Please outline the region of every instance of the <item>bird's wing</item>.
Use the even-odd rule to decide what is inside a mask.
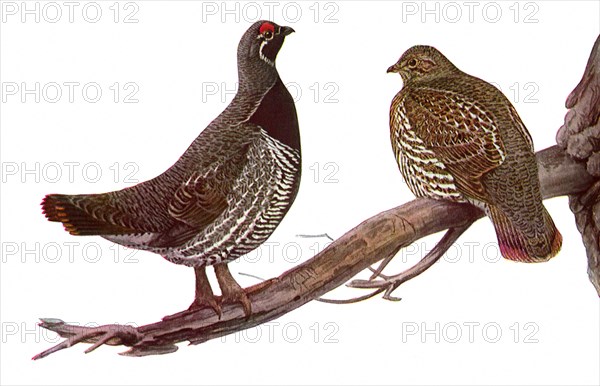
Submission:
[[[248,154],[259,138],[260,128],[252,124],[244,123],[238,127],[241,136],[236,139],[232,137],[213,150],[221,154],[215,158],[213,163],[199,170],[192,170],[186,178],[175,191],[168,205],[168,213],[174,221],[173,226],[152,242],[152,246],[169,247],[179,246],[196,236],[201,230],[212,223],[227,210],[230,205],[229,200],[235,182],[240,176],[248,158]]]
[[[214,173],[201,174],[194,171],[190,176],[175,192],[168,206],[168,213],[174,220],[169,228],[158,235],[155,239],[150,242],[150,246],[163,248],[180,246],[198,234],[201,230],[214,221],[228,208],[227,194],[225,187],[218,183]]]
[[[534,146],[532,138],[514,107],[511,103],[507,101],[508,107],[508,111],[510,119],[514,122],[518,132],[523,138],[527,143],[532,152],[534,152]]]
[[[505,151],[498,128],[491,113],[483,106],[470,98],[454,92],[424,88],[419,88],[417,92],[409,93],[404,100],[404,107],[411,128],[415,131],[415,135],[423,142],[424,146],[433,152],[438,160],[442,162],[455,179],[459,190],[468,196],[479,200],[486,201],[487,195],[481,181],[483,175],[501,165],[505,158]]]
[[[168,212],[172,217],[193,227],[201,228],[213,222],[227,207],[227,194],[225,184],[217,180],[216,173],[222,165],[216,165],[215,169],[209,173],[201,174],[197,172],[193,172],[187,180],[176,191],[168,208]]]
[[[214,221],[228,206],[228,198],[235,182],[239,177],[248,160],[248,154],[251,148],[255,146],[260,134],[260,130],[258,126],[243,122],[237,129],[240,134],[235,138],[231,138],[221,144],[218,149],[212,149],[221,154],[209,165],[204,167],[200,170],[191,170],[187,179],[183,181],[174,194],[168,208],[169,214],[175,219],[196,228],[202,228]]]

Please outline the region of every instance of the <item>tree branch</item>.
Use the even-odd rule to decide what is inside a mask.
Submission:
[[[128,326],[110,325],[93,328],[69,325],[57,319],[43,319],[40,326],[56,332],[68,340],[38,355],[33,358],[38,359],[82,341],[90,343],[102,342],[111,345],[124,345],[132,348],[121,355],[139,356],[169,353],[177,350],[176,343],[184,341],[197,344],[261,324],[277,318],[347,282],[359,273],[378,261],[394,255],[402,248],[423,237],[448,229],[466,227],[484,215],[475,206],[424,199],[418,199],[376,215],[360,224],[335,241],[316,256],[277,277],[249,288],[249,296],[252,306],[252,314],[246,319],[242,308],[235,305],[223,305],[223,317],[219,320],[213,311],[209,309],[181,313],[166,320],[132,329]],[[574,161],[556,146],[537,153],[542,191],[545,198],[581,192],[589,187],[594,180],[586,171],[585,164]]]

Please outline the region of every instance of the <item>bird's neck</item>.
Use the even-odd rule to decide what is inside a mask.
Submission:
[[[238,92],[247,93],[265,93],[269,90],[279,77],[276,67],[272,66],[258,58],[253,58],[240,62],[238,60],[238,79],[239,85]]]
[[[219,118],[221,122],[229,122],[233,123],[246,121],[261,127],[273,138],[300,152],[300,141],[298,123],[294,102],[292,97],[280,78],[276,68],[259,60],[257,61],[249,61],[239,64],[239,85],[237,94],[227,108]]]

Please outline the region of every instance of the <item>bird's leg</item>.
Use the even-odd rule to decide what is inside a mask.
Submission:
[[[212,308],[220,318],[222,313],[221,308],[214,295],[208,279],[206,273],[205,267],[196,267],[194,268],[196,280],[195,287],[195,299],[187,310],[194,310],[206,307],[207,306]]]
[[[251,315],[251,304],[246,293],[236,281],[231,274],[227,264],[222,263],[214,265],[215,272],[222,294],[222,301],[233,303],[239,302],[243,306],[244,312],[247,317]]]

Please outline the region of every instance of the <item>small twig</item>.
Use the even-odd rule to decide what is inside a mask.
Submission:
[[[441,258],[460,236],[469,228],[472,223],[460,227],[454,228],[450,228],[433,249],[414,266],[396,275],[390,276],[383,280],[354,280],[346,286],[353,288],[375,288],[385,292],[383,298],[392,301],[398,301],[402,299],[391,296],[392,292],[396,289],[403,283],[417,276],[425,271]]]
[[[347,299],[333,299],[319,298],[314,300],[325,303],[342,305],[343,304],[352,304],[360,302],[371,298],[384,291],[386,288],[379,288],[369,294],[353,298]]]
[[[238,272],[239,275],[245,276],[256,279],[262,282],[264,282],[266,279],[260,277],[255,275],[241,272]]]
[[[382,272],[395,256],[396,255],[392,256],[389,256],[380,263],[377,269],[372,268],[372,266],[369,267],[369,270],[373,273],[369,279],[369,280],[373,280],[379,277],[385,280],[389,279],[389,276],[382,274]]]
[[[84,351],[88,354],[97,348],[105,344],[112,345],[125,345],[130,346],[140,341],[143,335],[134,327],[126,325],[107,325],[95,327],[72,326],[59,319],[41,319],[39,326],[56,331],[62,336],[67,337],[64,341],[34,356],[33,360],[41,359],[60,350],[68,348],[82,342],[93,343],[93,345]]]
[[[330,241],[334,241],[334,239],[326,233],[321,234],[312,235],[304,234],[297,234],[296,237],[305,238],[326,238],[330,240]]]

